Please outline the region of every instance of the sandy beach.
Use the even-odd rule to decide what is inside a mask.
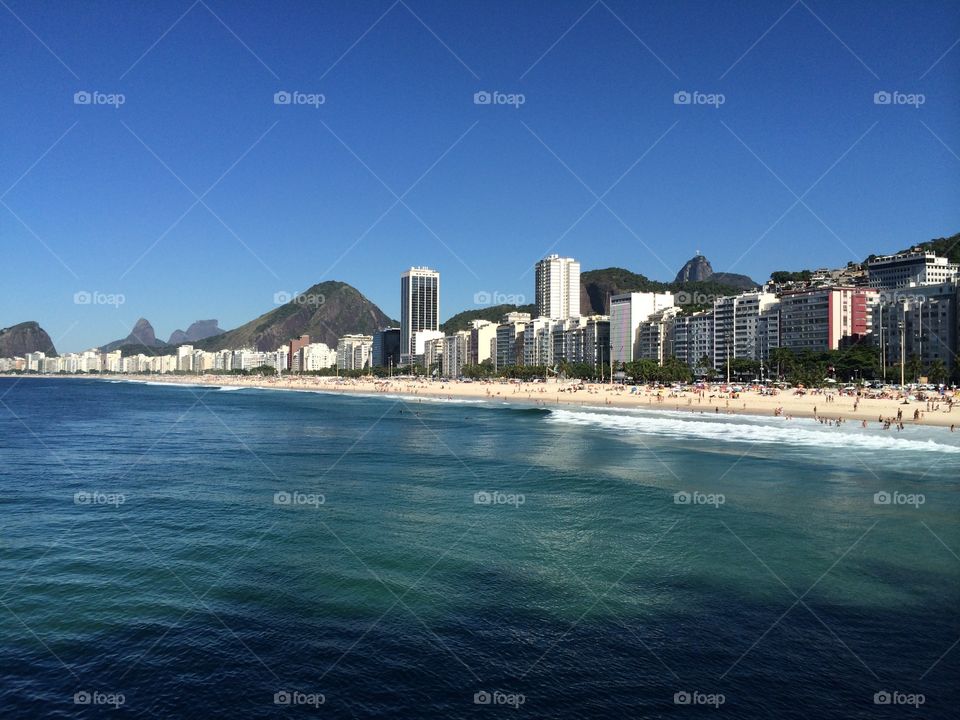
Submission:
[[[910,397],[906,403],[899,397],[859,397],[834,389],[782,390],[770,395],[751,389],[731,393],[723,384],[677,391],[668,388],[584,383],[577,381],[519,382],[497,379],[486,381],[464,382],[369,378],[355,379],[308,376],[275,378],[213,375],[189,376],[164,375],[144,377],[107,376],[103,379],[177,384],[246,387],[352,394],[384,394],[415,398],[476,400],[590,407],[614,407],[663,410],[709,414],[740,414],[767,417],[778,415],[789,418],[813,419],[826,424],[841,422],[879,428],[889,421],[894,432],[899,421],[906,425],[922,425],[947,428],[960,424],[960,402],[949,393],[945,397],[925,398]]]

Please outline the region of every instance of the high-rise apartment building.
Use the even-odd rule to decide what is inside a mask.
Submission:
[[[538,317],[560,320],[580,317],[580,264],[572,258],[562,258],[554,253],[536,264],[535,297]]]
[[[401,325],[400,346],[401,362],[405,364],[411,362],[411,356],[415,356],[414,339],[415,334],[421,331],[439,331],[439,312],[440,276],[438,272],[426,267],[413,267],[401,274]]]

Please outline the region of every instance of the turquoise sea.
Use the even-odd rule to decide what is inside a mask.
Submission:
[[[186,717],[466,718],[495,715],[546,718],[626,717],[847,718],[955,718],[960,689],[960,436],[944,429],[824,427],[814,421],[438,401],[52,378],[0,379],[0,718]]]

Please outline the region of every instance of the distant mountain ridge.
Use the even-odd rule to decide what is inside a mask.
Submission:
[[[224,333],[225,331],[219,327],[217,318],[209,320],[198,320],[191,324],[186,331],[178,329],[173,332],[167,342],[171,345],[175,345],[202,340],[217,335]]]
[[[49,356],[56,356],[57,353],[52,340],[45,330],[41,328],[37,321],[27,321],[5,328],[0,329],[0,357],[8,357],[23,356],[28,353],[43,352]]]
[[[677,283],[702,282],[711,282],[745,290],[751,290],[760,286],[746,275],[731,273],[718,273],[714,272],[709,260],[699,253],[685,263],[673,281]]]
[[[131,332],[127,337],[106,344],[100,347],[100,352],[110,352],[123,347],[133,347],[140,346],[151,349],[164,346],[167,344],[157,339],[155,333],[154,329],[149,321],[144,318],[139,318]]]

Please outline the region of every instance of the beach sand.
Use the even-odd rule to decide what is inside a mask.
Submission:
[[[307,376],[289,376],[277,378],[220,375],[182,376],[164,375],[137,378],[109,377],[115,379],[183,384],[249,387],[326,392],[342,394],[385,394],[413,398],[476,400],[528,403],[544,406],[564,405],[601,408],[606,407],[665,410],[710,414],[741,414],[768,417],[778,414],[791,418],[813,418],[829,423],[839,420],[849,424],[866,422],[869,427],[883,426],[881,418],[893,420],[895,426],[898,411],[902,411],[902,423],[941,427],[960,426],[960,396],[953,409],[944,397],[932,402],[939,406],[915,399],[905,404],[897,397],[876,398],[862,397],[855,408],[856,397],[833,390],[807,390],[802,396],[791,389],[780,391],[775,395],[764,395],[750,389],[738,393],[724,392],[724,385],[715,385],[703,390],[675,391],[643,386],[596,384],[553,380],[543,383],[519,383],[497,379],[489,381],[464,382],[365,378],[359,379]]]

